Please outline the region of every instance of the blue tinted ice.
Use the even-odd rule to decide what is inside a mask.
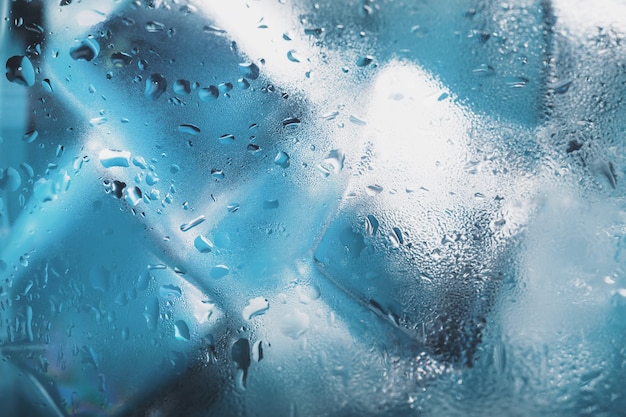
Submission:
[[[626,280],[624,180],[626,53],[624,49],[626,7],[618,1],[517,0],[507,3],[488,1],[323,0],[197,1],[178,0],[17,2],[2,3],[1,44],[7,75],[0,84],[0,387],[1,415],[86,416],[274,415],[279,416],[489,416],[493,415],[622,416],[626,407]]]

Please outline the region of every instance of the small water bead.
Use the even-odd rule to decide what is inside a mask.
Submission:
[[[152,100],[156,100],[166,91],[167,85],[167,81],[163,75],[156,73],[146,79],[145,91],[144,92],[145,97]]]
[[[189,222],[188,223],[184,223],[180,226],[180,230],[184,232],[185,232],[197,226],[202,223],[206,220],[205,216],[202,215],[195,218]]]
[[[150,33],[155,33],[164,32],[165,30],[165,26],[163,23],[156,21],[147,21],[144,27],[146,31]]]
[[[201,253],[208,253],[212,252],[213,248],[213,245],[211,241],[205,237],[201,235],[200,235],[195,238],[194,243],[195,248]]]
[[[114,66],[118,67],[122,67],[127,66],[132,63],[133,57],[130,55],[124,52],[116,52],[111,55],[111,61]]]
[[[283,168],[288,168],[290,165],[290,158],[288,154],[284,152],[280,151],[281,152],[278,152],[274,159],[274,164],[275,164]]]
[[[246,63],[240,63],[239,66],[239,71],[242,76],[248,79],[255,80],[259,77],[259,68],[256,64],[248,62]]]
[[[208,102],[213,101],[219,97],[220,93],[217,87],[213,85],[203,88],[199,89],[198,94],[199,97],[201,101]]]
[[[101,163],[105,168],[118,167],[130,167],[130,152],[126,151],[107,149],[105,149],[99,152],[99,159]],[[132,161],[135,162],[135,160]]]
[[[195,125],[191,124],[182,124],[178,126],[178,131],[182,133],[185,133],[191,135],[197,135],[201,132],[200,128]]]
[[[250,299],[247,306],[242,310],[242,315],[245,320],[250,320],[255,317],[260,316],[264,314],[268,311],[270,307],[269,303],[267,299],[263,297],[255,297],[257,298]]]
[[[80,42],[80,44],[70,49],[70,54],[71,58],[77,61],[91,61],[99,55],[100,50],[100,46],[96,40],[92,38],[88,38]]]
[[[187,95],[191,93],[191,86],[190,81],[182,79],[178,79],[180,80],[176,80],[173,86],[173,89],[176,94],[183,95]]]

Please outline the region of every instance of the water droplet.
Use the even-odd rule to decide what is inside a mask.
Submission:
[[[133,58],[132,56],[124,52],[114,52],[111,56],[111,61],[114,66],[119,67],[127,66],[132,62]]]
[[[27,132],[23,135],[22,140],[27,143],[31,143],[37,139],[38,135],[38,131],[36,130],[32,130]]]
[[[495,75],[495,70],[492,66],[484,64],[481,64],[480,66],[472,70],[473,74],[477,76],[484,77],[491,76]]]
[[[98,265],[92,267],[89,273],[89,282],[92,287],[93,288],[100,291],[105,292],[109,290],[110,278],[110,274],[109,270],[102,266]]]
[[[149,330],[156,330],[158,322],[159,316],[159,302],[157,297],[151,297],[145,305],[144,310],[144,317]]]
[[[257,155],[259,153],[261,149],[258,145],[254,144],[248,144],[247,147],[247,151],[253,155]]]
[[[297,63],[301,62],[299,55],[296,50],[291,50],[287,52],[287,58],[292,62]]]
[[[242,76],[249,79],[254,80],[258,78],[259,76],[259,68],[256,64],[249,62],[245,62],[247,63],[240,63],[239,66],[239,71]]]
[[[279,323],[280,331],[286,336],[291,338],[295,340],[302,336],[308,329],[310,324],[309,316],[305,313],[298,310],[295,310],[288,313],[281,318]]]
[[[163,32],[165,31],[165,26],[163,23],[156,21],[148,21],[145,25],[145,30],[150,33],[154,33]]]
[[[105,124],[108,120],[106,117],[102,116],[98,117],[96,117],[89,120],[89,123],[91,127],[99,126],[100,125]]]
[[[567,79],[559,82],[554,85],[553,89],[556,94],[565,94],[569,89],[572,83],[572,80]]]
[[[322,167],[327,168],[329,172],[338,173],[342,170],[344,166],[345,156],[344,152],[340,149],[332,149],[322,163]]]
[[[240,89],[244,90],[249,88],[250,87],[250,83],[244,78],[240,78],[237,80],[237,84]]]
[[[158,183],[160,179],[159,178],[156,172],[152,171],[150,171],[146,176],[146,183],[150,186],[152,186]]]
[[[371,236],[375,235],[379,227],[379,221],[372,215],[367,215],[365,219],[365,227],[366,235]]]
[[[234,142],[235,138],[236,137],[232,134],[224,134],[223,135],[222,134],[218,140],[220,144],[228,144]]]
[[[296,288],[296,292],[298,295],[299,301],[304,304],[308,304],[315,300],[319,299],[320,295],[321,295],[319,287],[315,285],[298,285]]]
[[[299,126],[301,122],[298,118],[292,117],[288,118],[287,118],[282,121],[282,125],[285,127],[297,127]]]
[[[11,192],[16,191],[20,187],[21,183],[21,177],[18,171],[13,168],[9,167],[4,169],[0,169],[0,190],[5,191]]]
[[[200,215],[188,223],[185,223],[180,226],[180,230],[184,232],[185,232],[197,226],[202,223],[207,219],[204,215]]]
[[[70,49],[70,54],[71,58],[77,61],[90,61],[97,57],[100,51],[100,47],[98,43],[94,38],[88,38],[80,42],[80,44]]]
[[[52,84],[51,86],[51,81],[47,78],[42,81],[42,85],[45,90],[49,93],[52,93],[53,91]]]
[[[172,299],[179,298],[182,296],[182,292],[181,288],[171,284],[166,284],[159,287],[159,297],[163,298],[164,299]]]
[[[203,88],[199,89],[198,91],[198,95],[201,100],[205,102],[209,102],[214,100],[218,98],[220,93],[217,87],[213,85]]]
[[[211,278],[216,279],[220,279],[224,277],[230,273],[229,268],[225,265],[221,264],[216,266],[215,266],[211,269],[210,274]]]
[[[137,65],[139,70],[144,71],[148,70],[149,66],[148,62],[144,59],[140,59],[139,61],[138,59]]]
[[[329,112],[322,115],[321,118],[328,121],[333,120],[339,115],[339,112],[337,111],[331,111],[333,112]]]
[[[263,203],[263,209],[277,209],[279,206],[279,201],[276,199],[273,199],[269,200],[264,200]]]
[[[124,195],[125,200],[128,204],[132,206],[136,206],[142,199],[142,194],[141,190],[137,187],[127,187],[129,188],[125,188],[124,192],[125,196]]]
[[[250,299],[247,306],[243,310],[242,315],[245,320],[250,320],[254,317],[262,315],[269,310],[269,304],[268,300],[263,297],[255,297],[257,298]]]
[[[379,194],[383,191],[383,187],[377,184],[375,184],[367,186],[365,190],[367,195],[371,196],[375,196]]]
[[[173,86],[173,89],[176,94],[183,95],[187,95],[191,93],[191,86],[190,81],[182,79],[178,79],[180,80],[176,80]]]
[[[232,203],[227,206],[228,213],[234,213],[238,211],[240,207],[241,206],[237,203]]]
[[[349,118],[349,120],[350,122],[359,126],[363,126],[366,125],[367,122],[363,119],[354,115],[350,115]]]
[[[372,62],[374,58],[372,56],[366,55],[367,56],[362,56],[357,59],[356,64],[359,67],[364,67],[368,65]]]
[[[233,86],[233,84],[229,82],[225,82],[227,83],[220,83],[217,87],[220,93],[224,94],[227,93],[232,90]]]
[[[187,324],[183,320],[179,320],[177,321],[176,321],[174,326],[175,336],[176,339],[182,341],[189,341],[191,338],[189,328]]]
[[[288,168],[290,165],[290,158],[288,154],[284,152],[280,151],[281,152],[278,152],[274,159],[274,164],[275,164],[283,168]]]
[[[528,83],[529,79],[524,77],[518,76],[508,76],[510,77],[505,77],[504,81],[506,85],[512,88],[521,88],[525,87]]]
[[[239,390],[245,390],[247,374],[248,369],[251,363],[250,352],[250,345],[248,340],[244,338],[239,338],[233,345],[231,349],[231,358],[237,367],[238,368],[236,382]]]
[[[211,176],[216,179],[220,180],[224,178],[225,176],[225,175],[222,170],[214,168],[212,169],[211,170]]]
[[[216,26],[211,25],[207,25],[203,27],[203,31],[206,33],[225,33],[227,32],[223,29]]]
[[[392,244],[394,248],[399,248],[404,242],[404,240],[402,232],[398,227],[394,227],[390,233],[389,232],[389,237]]]
[[[147,289],[150,283],[150,282],[154,280],[154,278],[150,272],[148,271],[144,271],[144,272],[140,274],[136,282],[135,286],[137,290],[143,291]]]
[[[178,126],[178,130],[179,132],[188,134],[193,135],[197,135],[201,132],[200,128],[192,124],[182,124]]]
[[[201,253],[208,253],[212,251],[213,249],[213,245],[211,241],[205,237],[201,235],[200,235],[195,238],[194,243],[195,248]]]
[[[126,151],[107,149],[105,149],[99,152],[99,159],[101,163],[105,168],[118,167],[130,167],[130,152]]]
[[[263,358],[263,341],[259,340],[253,344],[252,351],[252,359],[256,361],[257,362],[261,361]]]
[[[313,36],[318,37],[324,32],[324,29],[322,28],[305,28],[304,31],[305,35],[309,35]]]
[[[161,74],[155,73],[146,79],[145,91],[144,92],[145,97],[154,100],[158,99],[166,90],[167,86],[167,82],[165,78]]]
[[[6,62],[6,76],[9,81],[21,85],[29,87],[34,85],[35,81],[35,73],[34,68],[29,58],[25,56],[11,56]]]

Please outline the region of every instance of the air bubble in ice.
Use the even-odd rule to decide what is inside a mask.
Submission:
[[[290,158],[288,154],[282,151],[281,151],[279,152],[278,152],[274,159],[274,164],[275,164],[283,168],[288,168],[290,165]]]
[[[129,167],[130,163],[130,152],[126,151],[107,149],[105,149],[99,152],[99,159],[101,163],[105,168],[118,167]]]
[[[243,310],[242,315],[245,320],[250,320],[254,317],[262,315],[269,310],[269,304],[268,300],[263,297],[257,297],[249,300],[248,304]]]
[[[158,99],[166,90],[167,86],[167,82],[164,76],[160,74],[156,73],[151,75],[146,79],[146,83],[144,93],[145,97],[154,100]]]
[[[214,100],[218,98],[220,93],[217,87],[213,85],[203,88],[199,89],[198,94],[199,98],[203,101],[205,102],[209,102]]]
[[[240,63],[239,66],[239,71],[242,76],[249,79],[254,80],[258,78],[259,76],[259,68],[256,64],[249,62],[245,63]]]
[[[224,277],[230,273],[229,268],[225,265],[222,264],[214,266],[211,270],[210,273],[211,278],[216,279],[220,279]]]
[[[77,61],[90,61],[97,57],[100,51],[100,47],[98,43],[94,38],[88,38],[80,42],[80,44],[70,49],[70,54],[71,58]]]

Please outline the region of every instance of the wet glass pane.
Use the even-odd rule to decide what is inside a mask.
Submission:
[[[620,0],[516,0],[509,2],[477,0],[196,0],[18,0],[1,2],[0,52],[6,68],[0,87],[0,394],[6,416],[476,416],[623,416],[626,409],[626,253],[626,159],[626,4]]]

